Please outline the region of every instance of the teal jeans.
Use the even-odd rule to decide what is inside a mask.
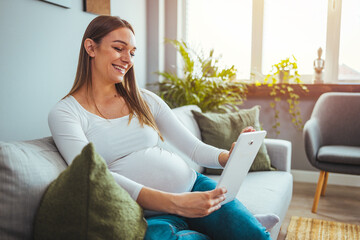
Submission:
[[[148,228],[144,240],[203,240],[207,239],[220,240],[233,240],[237,239],[242,240],[267,240],[271,239],[270,235],[266,230],[247,209],[247,208],[236,199],[224,205],[218,210],[205,217],[199,218],[188,218],[180,216],[167,214],[149,217],[147,218]],[[197,173],[197,178],[192,191],[206,191],[215,189],[217,183],[213,180],[201,174]]]

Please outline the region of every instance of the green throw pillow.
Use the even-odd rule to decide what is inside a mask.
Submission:
[[[193,111],[192,112],[197,123],[200,129],[203,142],[216,147],[229,150],[233,142],[235,142],[241,131],[248,126],[253,126],[257,130],[261,130],[259,119],[260,106],[257,105],[250,109],[243,109],[233,113],[204,113]],[[263,143],[249,171],[265,171],[276,170],[271,165],[270,158],[269,158],[265,144]],[[212,169],[206,168],[205,173],[210,174],[221,174],[222,169]]]
[[[103,159],[95,152],[93,144],[89,143],[75,159],[69,167],[59,175],[59,177],[50,184],[42,199],[35,218],[34,235],[34,240],[49,239],[69,240],[73,239],[80,240],[85,239],[89,240],[98,239],[143,239],[147,228],[147,224],[144,218],[142,209],[130,196],[127,192],[117,184],[108,169]]]

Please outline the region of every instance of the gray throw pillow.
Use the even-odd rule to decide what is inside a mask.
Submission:
[[[193,111],[192,112],[197,122],[201,132],[202,141],[210,145],[220,148],[229,150],[233,142],[235,142],[241,131],[248,126],[253,126],[257,130],[261,130],[259,119],[260,106],[257,105],[250,109],[244,109],[231,113],[204,113]],[[249,171],[265,171],[276,170],[271,165],[270,158],[267,152],[265,144],[263,143]],[[210,174],[221,174],[222,169],[212,169],[206,168],[205,173]]]
[[[53,180],[57,178],[62,171],[67,167],[66,163],[60,155],[52,139],[49,137],[45,138],[28,141],[0,142],[0,236],[0,240],[33,239],[33,225],[35,214],[45,190]]]

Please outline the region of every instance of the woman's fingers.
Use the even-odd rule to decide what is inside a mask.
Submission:
[[[251,126],[247,126],[249,127],[245,127],[241,132],[241,133],[248,132],[252,132],[257,131]]]
[[[213,190],[210,191],[210,194],[214,197],[222,195],[226,193],[227,192],[226,188],[222,187],[223,188],[217,188]]]
[[[220,206],[222,205],[218,204],[213,207],[209,209],[209,214],[211,214],[211,213],[216,211],[220,209],[222,207]]]
[[[229,153],[230,156],[235,146],[236,142],[234,142],[234,144],[233,142],[230,150]]]
[[[221,203],[221,202],[225,200],[225,196],[226,190],[225,188],[219,188],[215,189],[210,192],[212,195],[213,205],[217,205]]]
[[[213,200],[214,201],[213,204],[215,206],[221,204],[221,201],[222,203],[225,199],[225,196],[221,196]]]
[[[245,127],[241,132],[242,133],[249,132],[253,132],[257,131],[251,126],[247,126],[249,127]],[[230,156],[236,143],[235,141],[234,143],[232,143],[231,149],[229,150],[229,154]]]
[[[199,192],[185,193],[180,195],[181,199],[182,199],[177,214],[187,217],[201,217],[206,216],[217,210],[221,207],[221,202],[225,200],[225,196],[226,190],[225,188],[220,188],[209,191],[203,192]]]
[[[214,197],[212,206],[213,205],[209,210],[209,214],[210,214],[215,211],[221,208],[221,201],[222,203],[225,199],[226,188],[220,188],[218,189],[213,190]]]

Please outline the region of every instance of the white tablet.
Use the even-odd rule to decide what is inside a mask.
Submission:
[[[264,139],[266,135],[266,131],[257,131],[253,132],[248,132],[240,134],[236,142],[235,146],[223,171],[219,181],[216,188],[223,187],[227,188],[227,192],[225,195],[226,199],[220,204],[222,205],[234,200],[239,191],[240,187],[246,176],[255,158]]]

